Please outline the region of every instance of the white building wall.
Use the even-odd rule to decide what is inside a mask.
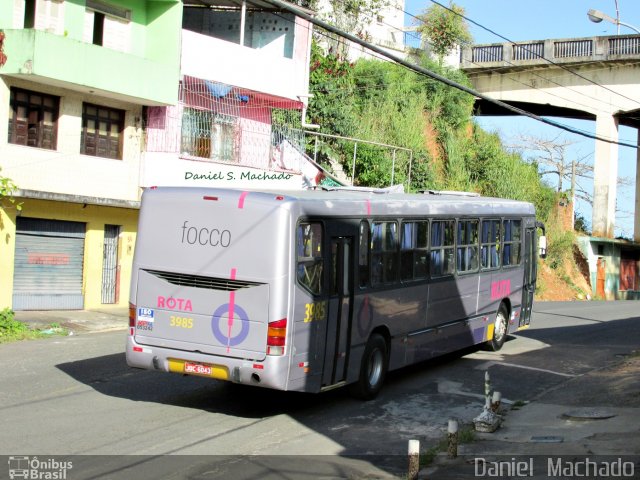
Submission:
[[[139,179],[141,130],[140,126],[141,106],[98,97],[91,95],[4,77],[0,85],[0,120],[0,152],[1,174],[12,179],[19,189],[111,199],[133,201],[139,201]],[[57,129],[57,149],[53,150],[10,144],[8,140],[8,123],[11,86],[61,97]],[[80,154],[82,103],[84,102],[125,110],[125,126],[123,142],[123,160],[116,160]]]
[[[300,53],[292,58],[286,58],[268,49],[254,49],[186,30],[182,32],[182,74],[218,82],[285,98],[300,101],[299,95],[305,99],[308,95],[308,79],[307,75],[309,59],[305,51],[293,50]]]

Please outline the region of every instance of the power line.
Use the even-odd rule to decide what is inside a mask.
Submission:
[[[608,143],[638,149],[638,145],[613,140],[589,133],[539,116],[527,111],[492,98],[422,67],[414,65],[407,61],[353,35],[343,31],[323,21],[313,17],[296,7],[280,0],[264,0],[269,3],[298,16],[306,20],[315,25],[371,50],[411,70],[434,79],[452,87],[518,114],[572,133]]]

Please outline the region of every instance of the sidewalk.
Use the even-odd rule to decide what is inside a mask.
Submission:
[[[517,409],[505,408],[503,425],[495,433],[476,433],[476,441],[462,445],[458,448],[459,458],[449,459],[445,453],[438,456],[432,465],[422,470],[419,479],[459,479],[489,477],[486,467],[491,462],[505,462],[512,465],[516,462],[534,460],[533,472],[526,471],[526,477],[536,479],[549,478],[548,459],[562,457],[564,462],[579,462],[588,458],[596,462],[613,462],[621,458],[630,467],[632,461],[634,468],[633,478],[640,478],[640,355],[635,354],[606,367],[569,380],[558,387],[545,392],[530,403]],[[609,478],[608,476],[584,475],[585,478]],[[519,477],[512,470],[509,476],[504,478]],[[485,467],[475,467],[484,462]]]
[[[67,329],[74,334],[120,330],[125,330],[128,326],[128,309],[124,307],[109,308],[90,310],[61,310],[39,311],[19,311],[15,312],[15,319],[30,325],[36,328],[45,328],[55,323]]]

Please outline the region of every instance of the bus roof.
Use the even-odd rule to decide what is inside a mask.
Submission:
[[[532,203],[520,201],[480,196],[463,192],[398,193],[382,189],[355,189],[275,190],[251,190],[191,187],[160,187],[150,191],[163,196],[192,196],[242,197],[247,206],[252,202],[273,204],[274,198],[291,208],[295,205],[303,215],[324,216],[365,215],[369,216],[400,215],[469,215],[480,216],[503,215],[534,215],[536,211]]]

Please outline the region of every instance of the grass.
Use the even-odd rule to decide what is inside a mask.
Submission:
[[[448,434],[444,434],[446,435],[434,446],[423,452],[420,457],[420,467],[422,468],[431,464],[440,452],[446,452],[448,447]],[[466,426],[462,426],[458,433],[458,445],[475,442],[476,438],[476,433],[474,429],[471,425]]]
[[[0,344],[23,340],[45,338],[56,335],[68,336],[68,331],[57,323],[50,324],[37,329],[30,328],[28,325],[15,319],[15,314],[11,309],[6,308],[0,311]]]

